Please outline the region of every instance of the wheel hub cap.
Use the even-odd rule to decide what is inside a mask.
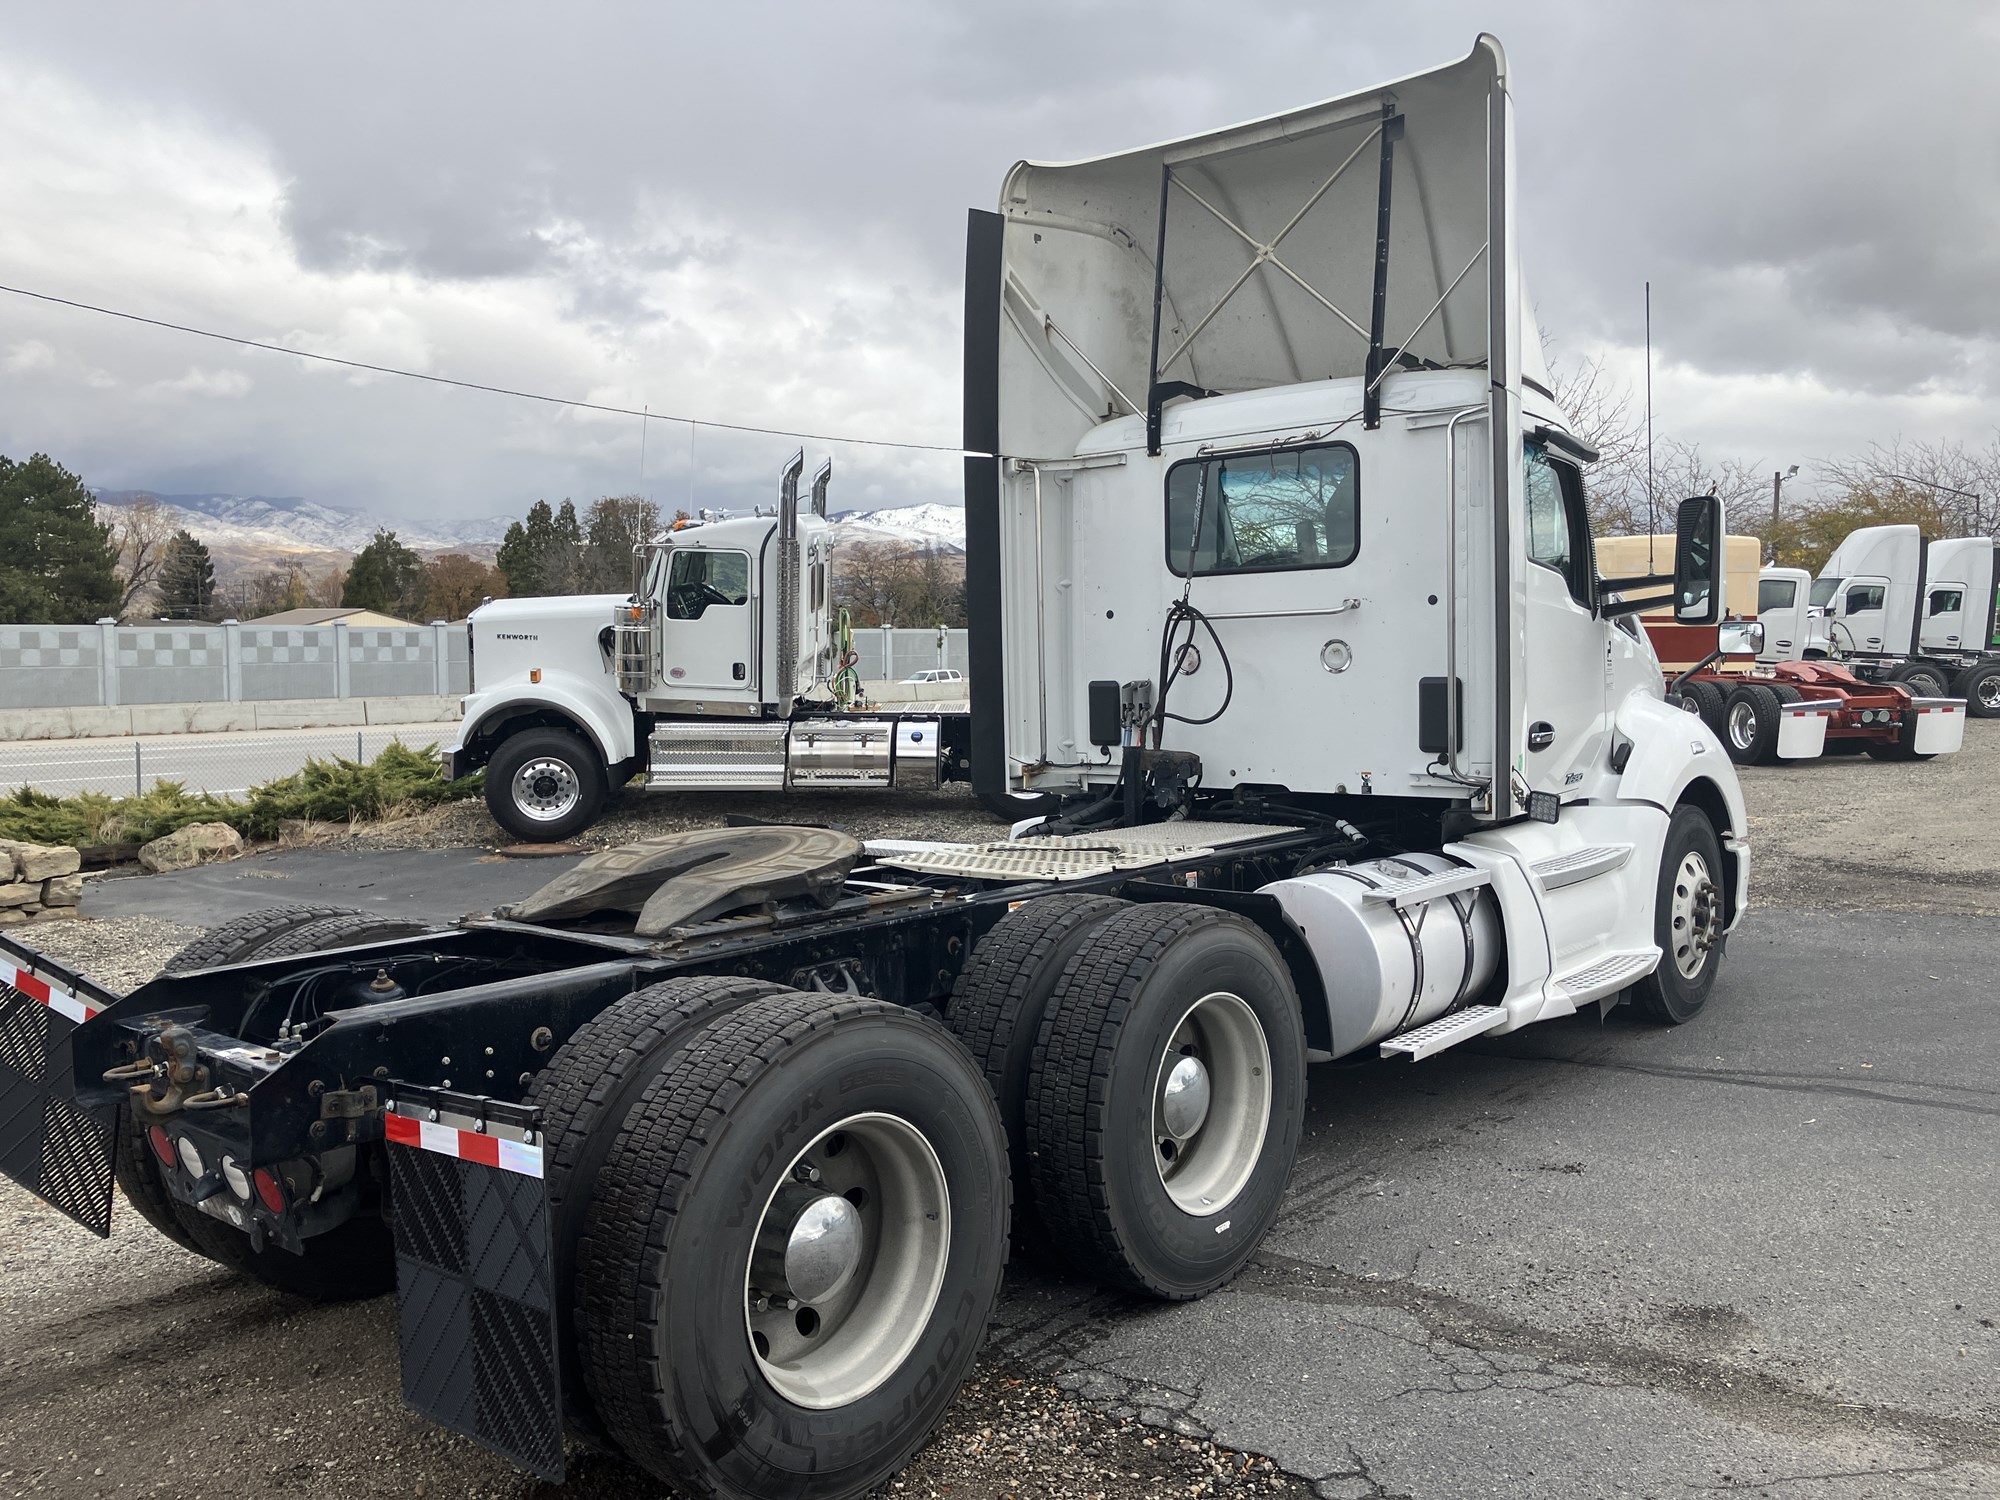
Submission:
[[[1156,1167],[1169,1196],[1182,1211],[1199,1217],[1220,1213],[1239,1196],[1255,1171],[1273,1111],[1269,1047],[1256,1015],[1241,997],[1224,991],[1204,996],[1188,1009],[1173,1030],[1157,1067],[1152,1109]]]
[[[561,761],[542,759],[525,764],[516,774],[514,782],[516,804],[525,815],[538,821],[555,821],[573,810],[580,798],[580,782],[573,768]]]
[[[1754,739],[1756,731],[1756,717],[1754,708],[1749,704],[1740,702],[1732,707],[1729,716],[1729,726],[1732,743],[1739,749],[1747,749]]]
[[[1185,1141],[1199,1131],[1207,1116],[1210,1104],[1210,1083],[1207,1069],[1196,1056],[1183,1056],[1168,1072],[1160,1103],[1161,1120],[1170,1136],[1179,1141]]]
[[[816,1137],[789,1163],[756,1225],[743,1285],[745,1329],[761,1375],[782,1397],[798,1406],[824,1411],[860,1400],[891,1376],[919,1341],[938,1301],[950,1246],[950,1198],[939,1159],[920,1129],[900,1116],[870,1112],[848,1117]]]
[[[1671,902],[1673,960],[1680,975],[1691,980],[1701,972],[1721,934],[1721,896],[1700,853],[1689,852],[1676,872]]]

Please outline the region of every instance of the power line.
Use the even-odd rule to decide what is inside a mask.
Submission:
[[[363,371],[577,409],[735,432],[894,449],[961,454],[967,451],[958,446],[824,434],[739,423],[723,422],[613,406],[352,360],[176,323],[0,283],[0,292],[230,344]]]

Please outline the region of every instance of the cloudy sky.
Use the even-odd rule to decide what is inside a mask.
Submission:
[[[2000,421],[2000,7],[1902,0],[1892,9],[1837,0],[1653,4],[1147,3],[977,6],[807,5],[55,6],[7,2],[0,15],[0,283],[355,359],[679,415],[955,446],[964,209],[990,206],[1012,160],[1096,155],[1323,98],[1460,56],[1483,27],[1507,44],[1516,87],[1525,265],[1559,358],[1603,357],[1636,380],[1643,281],[1653,281],[1657,422],[1712,453],[1784,466],[1902,436],[1988,442]],[[394,516],[516,514],[537,496],[587,498],[641,486],[640,422],[347,372],[0,295],[0,453],[47,450],[99,487],[299,495]],[[748,503],[794,444],[650,424],[643,487],[665,502]],[[957,498],[953,456],[839,446],[837,508]]]

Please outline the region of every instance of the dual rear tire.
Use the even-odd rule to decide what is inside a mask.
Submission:
[[[653,1474],[697,1495],[826,1497],[862,1494],[901,1467],[930,1433],[969,1372],[997,1299],[1006,1260],[1009,1198],[1005,1137],[985,1080],[969,1055],[932,1019],[880,1002],[801,993],[753,981],[718,978],[667,981],[618,1003],[577,1032],[535,1084],[548,1135],[550,1198],[573,1233],[555,1246],[559,1283],[570,1287],[571,1322],[559,1332],[581,1388],[565,1415],[573,1427],[612,1443]]]
[[[991,1081],[1016,1149],[1016,1240],[1086,1275],[1166,1300],[1198,1297],[1236,1275],[1273,1221],[1296,1153],[1304,1105],[1305,1052],[1299,1005],[1287,967],[1273,943],[1251,921],[1207,907],[1135,906],[1101,897],[1057,896],[1030,902],[1003,919],[979,946],[959,980],[949,1019]]]

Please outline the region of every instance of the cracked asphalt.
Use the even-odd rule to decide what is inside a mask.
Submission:
[[[1759,904],[1732,942],[1714,1001],[1691,1026],[1660,1030],[1624,1009],[1547,1024],[1408,1064],[1323,1065],[1311,1071],[1308,1129],[1281,1219],[1246,1273],[1194,1305],[1149,1305],[1017,1260],[982,1370],[935,1440],[885,1493],[914,1496],[1235,1494],[1454,1497],[2000,1495],[2000,1045],[1986,892],[1968,912],[1973,874],[2000,867],[2000,826],[1975,815],[1992,800],[1969,757],[1949,775],[1958,850],[1949,870],[1905,863],[1892,911],[1860,907],[1874,824],[1895,815],[1876,762],[1749,775],[1745,786],[1781,904]],[[127,1214],[110,1242],[96,1242],[10,1186],[0,1188],[0,1494],[639,1496],[657,1491],[625,1464],[586,1456],[564,1491],[545,1488],[399,1407],[391,1303],[305,1309],[177,1251]],[[131,918],[63,929],[73,957],[108,972],[133,957],[107,938],[114,925],[171,952],[186,933]],[[1831,770],[1848,837],[1807,831],[1818,770]],[[2000,726],[1975,723],[1977,756],[2000,760]]]

